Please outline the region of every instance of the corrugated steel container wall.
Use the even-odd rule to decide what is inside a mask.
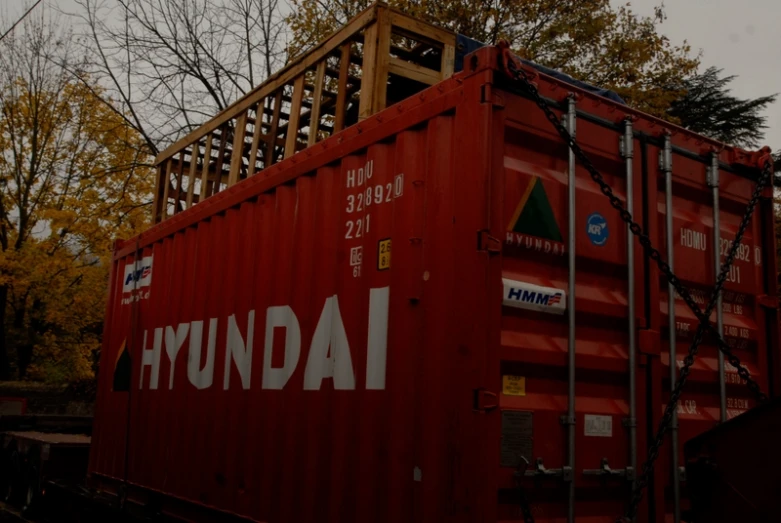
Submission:
[[[92,484],[111,491],[125,483],[130,499],[164,501],[164,509],[202,522],[234,517],[271,522],[519,521],[515,459],[522,455],[557,470],[566,464],[567,315],[549,313],[572,305],[567,289],[567,149],[531,101],[499,88],[495,49],[482,49],[466,60],[468,70],[323,142],[118,246],[108,307],[90,468]],[[628,417],[627,230],[586,172],[578,168],[576,189],[577,327],[575,509],[579,521],[614,521],[628,498],[628,481],[585,474],[606,459],[612,469],[625,469],[629,462]],[[578,138],[622,200],[626,195],[625,162],[618,151],[622,120],[635,116],[634,199],[636,214],[657,246],[665,246],[664,180],[657,161],[662,123],[588,94],[579,101]],[[762,202],[724,297],[725,335],[766,388],[770,384],[768,356],[778,364],[772,201]],[[705,185],[706,160],[713,143],[674,128],[675,160],[674,204],[676,272],[693,288],[707,295],[714,275],[710,189]],[[657,426],[669,388],[666,284],[636,246],[638,460],[644,460],[648,431]],[[718,369],[713,341],[707,339],[680,410],[681,443],[718,421]],[[722,150],[721,232],[726,239],[733,236],[753,184],[726,164],[749,164],[750,156],[729,148]],[[568,485],[557,479],[523,482],[539,521],[564,521]],[[670,457],[660,458],[652,499],[643,505],[640,521],[660,520],[670,508]],[[503,280],[555,291],[536,311],[503,305]],[[696,323],[681,301],[677,307],[678,360]],[[730,372],[728,394],[731,415],[754,404]],[[571,87],[540,76],[540,88],[547,97],[562,101]]]

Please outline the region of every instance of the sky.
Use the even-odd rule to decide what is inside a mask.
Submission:
[[[738,75],[731,85],[733,93],[742,98],[753,98],[781,92],[781,31],[778,26],[781,19],[781,0],[668,0],[664,3],[667,19],[660,27],[660,32],[676,44],[681,44],[686,39],[694,52],[702,51],[702,69],[712,66],[722,68],[725,75]],[[774,150],[781,150],[781,95],[778,101],[769,108],[765,141]],[[660,0],[631,0],[632,9],[639,14],[652,15],[654,6],[659,4]],[[615,5],[625,4],[627,0],[622,1],[610,0]]]
[[[695,53],[702,51],[702,69],[712,65],[724,69],[724,75],[738,75],[732,84],[734,94],[743,98],[753,98],[781,92],[781,31],[778,24],[781,19],[781,1],[775,0],[668,0],[664,4],[668,18],[659,28],[676,45],[688,41]],[[775,150],[781,149],[781,101],[777,101],[767,112],[769,128],[766,132],[765,143]],[[34,0],[0,0],[0,30],[4,31]],[[654,8],[661,0],[630,0],[632,9],[640,14],[652,15]],[[73,0],[43,0],[50,6],[55,6],[66,13],[79,9]],[[628,0],[610,0],[615,5],[625,4]]]

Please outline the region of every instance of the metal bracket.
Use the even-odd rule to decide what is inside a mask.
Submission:
[[[719,175],[719,166],[718,155],[713,153],[711,161],[711,166],[707,168],[707,172],[706,181],[708,187],[713,188],[719,187],[720,178]]]
[[[490,235],[490,231],[486,230],[480,230],[478,233],[478,243],[477,250],[486,252],[492,255],[501,253],[501,241],[498,239]]]
[[[624,136],[619,136],[619,148],[620,154],[624,159],[633,158],[633,141],[628,139]]]
[[[499,408],[496,402],[497,395],[483,388],[476,389],[473,389],[473,411],[487,414]],[[486,402],[486,398],[489,398],[494,401],[492,403]]]
[[[685,467],[679,465],[678,470],[679,480],[680,482],[684,482],[687,480],[686,469]]]
[[[560,417],[560,424],[566,426],[574,425],[576,424],[576,420],[575,416],[571,417],[565,415]]]
[[[583,475],[590,476],[597,476],[604,482],[611,478],[623,478],[632,482],[635,478],[635,471],[633,467],[628,467],[625,469],[611,469],[607,458],[602,458],[600,468],[596,469],[583,469]]]
[[[628,428],[637,427],[637,424],[636,419],[632,418],[624,418],[623,417],[622,422],[623,427]]]
[[[569,482],[573,480],[572,468],[568,466],[565,466],[560,469],[547,469],[544,465],[543,458],[539,457],[536,460],[532,470],[527,470],[524,472],[524,476],[534,478],[535,480],[552,479],[561,479],[562,481]]]

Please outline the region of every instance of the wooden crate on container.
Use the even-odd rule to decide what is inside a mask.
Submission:
[[[426,87],[453,75],[456,35],[451,32],[423,22],[378,2],[368,8],[320,44],[301,56],[213,118],[161,152],[156,158],[157,174],[153,206],[154,224],[186,209],[362,119],[370,116]]]

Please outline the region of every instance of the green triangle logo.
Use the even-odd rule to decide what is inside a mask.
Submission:
[[[112,391],[130,391],[130,384],[132,368],[132,362],[130,354],[126,347],[126,342],[122,342],[115,364]]]
[[[562,236],[542,182],[538,177],[533,177],[524,193],[508,226],[509,231],[558,242],[562,242]]]

